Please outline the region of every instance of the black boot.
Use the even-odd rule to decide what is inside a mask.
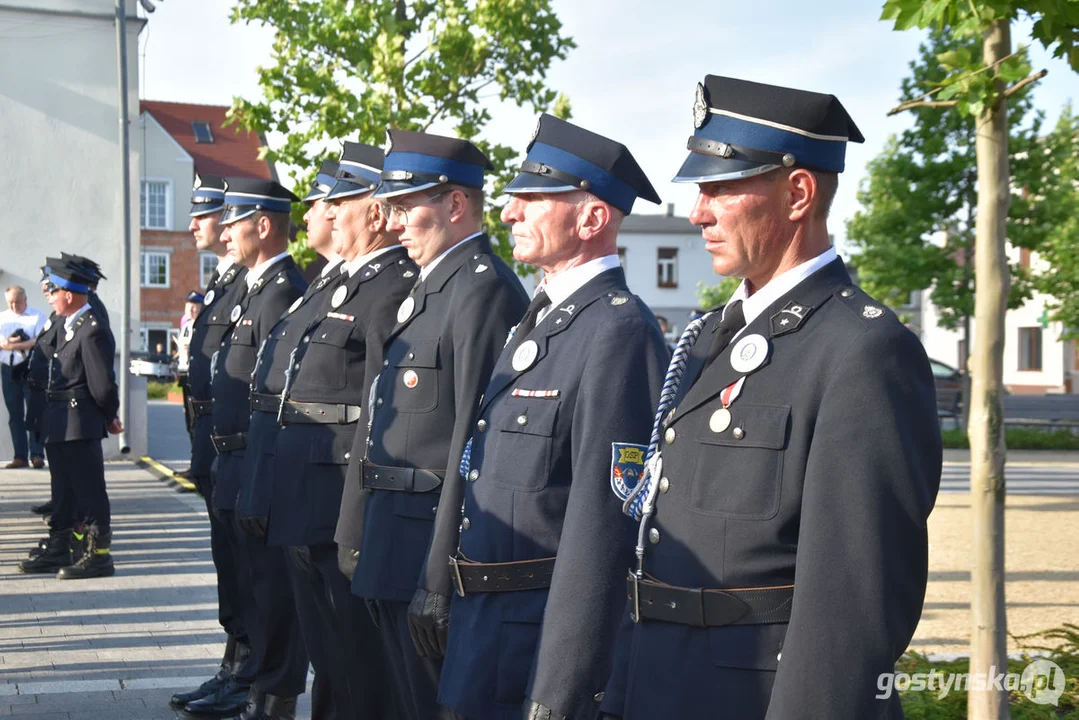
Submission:
[[[31,549],[28,554],[28,557],[32,559],[39,557],[45,552],[48,547],[49,538],[46,537],[39,540],[37,546]]]
[[[234,718],[238,717],[247,720],[261,717],[265,700],[265,695],[249,686],[243,688],[233,677],[216,697],[210,697],[189,703],[183,710],[185,717],[199,719],[211,717],[218,718]]]
[[[111,532],[101,532],[89,527],[84,535],[85,547],[84,553],[72,565],[60,569],[57,575],[57,579],[82,579],[111,576],[116,573],[111,555]]]
[[[50,531],[46,547],[39,555],[23,561],[18,565],[21,572],[30,574],[41,573],[55,573],[59,570],[72,564],[72,558],[70,542],[72,532],[69,528]]]
[[[30,511],[35,514],[42,515],[47,515],[53,513],[54,505],[51,499],[40,505],[31,506]]]
[[[236,648],[236,639],[232,636],[228,636],[224,653],[217,673],[210,679],[202,683],[199,687],[192,691],[174,694],[170,699],[169,706],[175,709],[182,709],[190,702],[201,699],[217,692],[227,683],[231,675]]]

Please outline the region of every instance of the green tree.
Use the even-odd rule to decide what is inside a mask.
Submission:
[[[718,284],[708,285],[702,282],[698,282],[696,292],[701,310],[725,304],[741,283],[741,279],[734,277],[724,277]]]
[[[323,158],[336,158],[342,138],[381,146],[387,127],[424,131],[437,125],[450,126],[457,135],[471,140],[487,153],[496,169],[487,189],[495,196],[513,176],[512,162],[523,148],[527,131],[523,128],[519,146],[510,147],[485,140],[481,135],[491,118],[488,101],[495,98],[568,118],[569,102],[546,85],[546,74],[555,59],[564,59],[575,43],[561,33],[562,25],[547,0],[239,0],[232,11],[232,22],[259,23],[274,29],[273,65],[258,69],[262,100],[234,98],[229,120],[250,131],[283,133],[287,138],[281,147],[265,150],[265,159],[286,165],[297,187],[305,191]],[[498,209],[489,207],[485,225],[500,253],[508,259],[512,253],[507,230],[498,221]],[[306,247],[302,233],[300,255]]]
[[[950,108],[975,119],[975,144],[977,196],[975,223],[974,272],[979,281],[974,302],[975,341],[970,358],[971,387],[969,435],[971,454],[971,507],[973,522],[971,672],[989,674],[1007,666],[1007,634],[1004,587],[1004,477],[1005,451],[1002,403],[1003,393],[1004,318],[1008,302],[1010,280],[1005,254],[1012,189],[1009,161],[1008,97],[1016,95],[1045,73],[1031,74],[1023,54],[1011,52],[1011,23],[1021,17],[1033,18],[1032,36],[1057,56],[1066,57],[1072,68],[1079,71],[1079,4],[1050,0],[885,0],[881,19],[892,20],[897,30],[932,27],[951,28],[955,39],[982,38],[981,57],[956,51],[936,58],[947,75],[925,95],[901,104],[891,112],[930,107]],[[968,718],[975,720],[1002,720],[1010,717],[1007,690],[973,688],[968,696]]]

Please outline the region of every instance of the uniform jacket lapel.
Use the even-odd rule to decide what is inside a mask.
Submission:
[[[552,309],[524,339],[536,342],[538,350],[536,358],[528,367],[516,371],[513,366],[513,353],[505,349],[497,362],[480,409],[481,415],[492,401],[521,375],[540,363],[547,353],[550,338],[568,329],[575,319],[581,315],[584,309],[596,301],[620,291],[627,291],[624,271],[620,268],[613,268],[600,274],[581,287],[562,303]]]
[[[768,339],[770,348],[766,361],[749,374],[758,372],[769,364],[776,353],[783,351],[784,338],[798,330],[813,311],[838,290],[851,284],[851,280],[841,259],[837,259],[813,274],[766,309],[749,324],[739,336],[724,349],[709,366],[704,367],[696,381],[684,394],[678,405],[671,424],[696,408],[710,401],[745,374],[731,367],[731,352],[739,341],[754,333]],[[693,349],[691,362],[702,362],[707,355],[714,337],[713,333],[721,318],[721,313],[717,312],[709,321]],[[795,326],[790,329],[778,323],[787,318]],[[687,365],[687,373],[693,368]],[[799,312],[791,312],[792,307]]]
[[[377,257],[357,270],[355,274],[348,278],[345,283],[346,294],[340,305],[347,303],[356,293],[362,284],[374,279],[383,272],[395,266],[401,261],[407,258],[407,252],[404,247],[396,248]]]

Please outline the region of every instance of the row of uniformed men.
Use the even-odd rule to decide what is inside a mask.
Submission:
[[[310,663],[314,666],[313,718],[488,718],[830,717],[896,716],[898,704],[875,699],[875,673],[888,671],[914,632],[925,584],[925,523],[941,472],[932,383],[922,346],[890,313],[855,287],[829,243],[825,219],[848,141],[862,141],[857,128],[833,96],[710,76],[697,89],[688,157],[675,179],[701,185],[691,221],[700,226],[718,273],[745,278],[731,304],[690,324],[670,359],[655,317],[629,290],[617,256],[617,231],[637,198],[660,199],[624,145],[544,114],[501,214],[515,236],[514,257],[546,272],[532,302],[481,230],[486,156],[465,140],[390,129],[385,150],[347,142],[337,165],[325,164],[306,200],[309,244],[329,262],[307,289],[287,252],[289,210],[295,196],[269,180],[196,178],[192,227],[198,246],[223,256],[191,343],[192,470],[210,510],[221,623],[230,638],[219,675],[172,702],[191,717],[291,718]]]
[[[106,490],[101,439],[120,432],[119,399],[113,367],[115,344],[107,313],[95,290],[104,277],[97,263],[85,257],[64,252],[60,258],[47,258],[42,270],[41,289],[53,311],[30,353],[28,369],[29,399],[26,418],[27,426],[44,444],[50,476],[50,500],[30,509],[47,517],[49,532],[19,565],[21,573],[55,573],[59,579],[82,579],[115,574],[111,553],[111,509]]]

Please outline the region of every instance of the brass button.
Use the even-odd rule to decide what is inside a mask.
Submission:
[[[304,336],[303,341],[305,343],[309,343],[310,339],[310,336]]]
[[[388,367],[389,361],[384,359],[382,363],[383,368]]]
[[[350,452],[346,452],[343,458],[347,460],[350,459]]]
[[[411,351],[408,355],[408,359],[412,360],[415,359],[415,354],[412,352]]]
[[[517,424],[522,426],[527,425],[528,421],[527,415],[523,414],[518,416],[516,420]]]
[[[471,481],[477,481],[480,475],[478,469],[472,469],[468,474],[468,479]]]
[[[781,650],[778,654],[777,652],[777,662],[781,661],[782,654]]]
[[[676,431],[672,428],[667,428],[664,434],[664,439],[667,444],[670,444],[674,442],[676,438]]]
[[[854,292],[853,288],[847,288],[843,289],[840,293],[840,296],[844,298],[849,298],[853,296]]]
[[[384,402],[382,398],[380,397],[376,399],[376,407],[380,407],[382,406]]]
[[[667,477],[662,477],[659,482],[659,492],[666,493],[669,489],[670,485],[669,481]]]
[[[462,527],[465,531],[466,530],[470,529],[471,525],[470,519],[466,517],[464,517],[462,521]]]
[[[433,506],[431,510],[432,510],[432,514],[437,514],[438,506],[436,505],[437,506]]]
[[[653,544],[657,544],[660,540],[660,534],[657,528],[651,528],[649,531],[649,541]]]
[[[488,426],[486,420],[480,419],[477,423],[477,430],[482,433],[486,431]]]
[[[742,440],[745,436],[745,431],[740,427],[736,427],[732,432],[733,437],[737,440]]]
[[[605,693],[601,691],[596,693],[593,698],[595,702],[602,702],[604,698],[605,694]]]

